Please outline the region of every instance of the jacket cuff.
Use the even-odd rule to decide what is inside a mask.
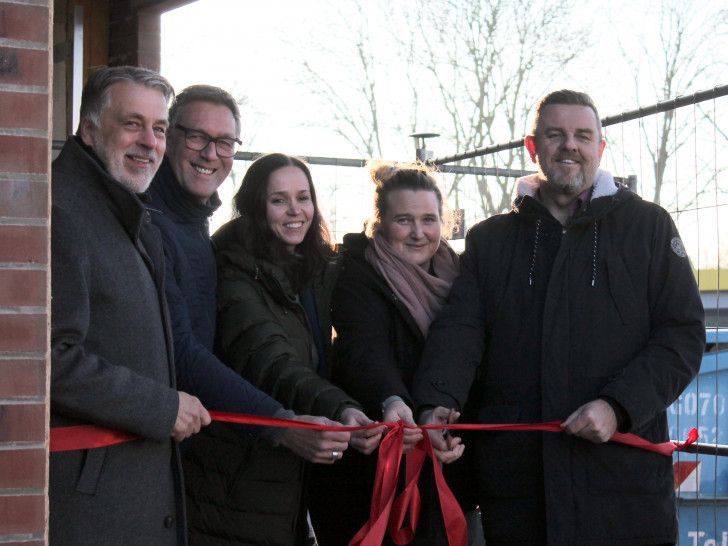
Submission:
[[[286,427],[279,427],[265,426],[258,437],[268,444],[275,447],[279,445],[286,430]],[[291,410],[281,408],[271,417],[282,419],[292,419],[295,417],[295,413]]]
[[[614,399],[608,396],[600,396],[599,399],[603,400],[611,406],[615,414],[617,421],[617,430],[621,433],[627,433],[631,428],[631,421],[627,412],[621,404],[620,404]]]

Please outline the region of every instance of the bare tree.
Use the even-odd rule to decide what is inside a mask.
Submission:
[[[429,73],[429,82],[438,92],[436,103],[448,118],[440,121],[449,141],[458,152],[490,144],[517,139],[527,133],[528,117],[538,99],[553,86],[554,76],[564,74],[564,67],[589,47],[589,33],[573,21],[576,2],[557,0],[416,0],[414,9],[409,10],[410,26],[416,29],[422,44],[419,60]],[[497,176],[492,178],[477,177],[479,206],[484,216],[510,209],[514,179]],[[470,160],[470,165],[502,167],[507,169],[523,167],[523,150],[510,150],[493,159],[481,157]],[[449,192],[458,204],[461,177],[454,180]]]
[[[638,39],[636,48],[620,40],[622,55],[633,77],[634,97],[639,104],[648,104],[671,99],[711,87],[717,83],[728,66],[723,52],[728,44],[728,10],[715,4],[711,10],[710,2],[697,10],[691,3],[678,0],[658,0],[645,3],[640,0],[639,4],[644,10],[645,18],[629,37]],[[677,195],[667,202],[663,193],[670,161],[679,151],[696,138],[700,124],[716,122],[702,110],[699,117],[694,111],[681,115],[680,111],[672,109],[656,117],[653,122],[645,120],[640,126],[651,163],[653,178],[652,201],[669,206],[676,205]],[[706,164],[697,156],[694,177],[701,177],[715,169],[712,163]],[[690,201],[695,201],[700,193],[699,188]]]
[[[307,57],[302,60],[303,76],[304,83],[320,100],[327,114],[320,119],[311,121],[312,124],[330,128],[348,142],[358,153],[367,158],[382,157],[383,147],[379,105],[380,101],[378,80],[381,64],[376,58],[370,28],[369,4],[358,1],[345,4],[333,4],[328,11],[332,12],[338,23],[331,25],[331,35],[313,38],[315,48],[321,53],[313,60]]]
[[[328,60],[316,66],[307,59],[303,64],[309,83],[331,114],[333,129],[367,157],[381,157],[391,149],[385,142],[390,132],[397,132],[401,142],[404,128],[439,132],[444,136],[437,144],[457,152],[525,136],[528,113],[578,53],[588,49],[589,34],[573,21],[577,0],[403,0],[391,3],[376,14],[370,4],[355,3],[351,13],[338,8],[349,39],[331,41],[323,48]],[[462,175],[452,178],[448,194],[457,206],[478,207],[480,217],[509,209],[514,180],[506,177],[477,178],[476,204],[461,191]],[[469,161],[469,165],[513,168],[523,163],[523,151],[510,151],[497,158],[477,158]],[[347,62],[341,59],[348,50]]]

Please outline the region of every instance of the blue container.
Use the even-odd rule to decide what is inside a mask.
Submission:
[[[728,457],[710,455],[675,452],[674,460],[680,529],[679,546],[728,546]],[[668,409],[668,421],[671,440],[685,441],[691,428],[698,429],[700,443],[728,445],[728,329],[713,329],[706,330],[706,349],[699,374],[678,399]]]

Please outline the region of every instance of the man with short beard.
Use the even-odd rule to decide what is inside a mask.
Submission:
[[[164,294],[164,258],[161,240],[142,199],[164,155],[168,122],[167,104],[174,94],[168,82],[154,71],[134,67],[102,68],[91,74],[83,90],[80,123],[76,136],[70,136],[52,167],[51,269],[51,426],[99,425],[133,433],[139,439],[106,447],[58,452],[50,454],[49,492],[50,510],[49,535],[51,544],[96,545],[174,545],[186,543],[179,457],[176,444],[210,422],[210,416],[197,398],[176,390],[171,329]]]
[[[415,380],[414,396],[422,411],[438,406],[462,408],[463,420],[482,423],[532,423],[560,421],[564,433],[532,432],[478,433],[468,438],[473,492],[482,510],[486,544],[675,544],[677,537],[672,458],[608,441],[616,431],[631,432],[653,443],[668,441],[666,409],[697,374],[705,342],[704,312],[691,266],[673,220],[665,210],[617,184],[609,173],[598,168],[604,147],[597,110],[587,94],[564,90],[549,94],[538,103],[533,129],[524,143],[539,172],[519,180],[512,211],[486,219],[469,231],[461,261],[461,274],[455,282],[448,303],[430,329],[422,361]]]

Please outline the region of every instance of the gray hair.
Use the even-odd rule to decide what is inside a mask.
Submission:
[[[230,110],[235,120],[236,130],[236,137],[240,138],[241,128],[241,114],[237,102],[230,93],[218,87],[207,85],[194,85],[186,88],[179,93],[170,108],[169,115],[170,126],[174,127],[180,115],[180,111],[187,105],[194,102],[205,102],[225,106]]]
[[[174,91],[171,85],[165,78],[155,71],[145,68],[129,66],[115,66],[113,67],[103,67],[91,73],[88,78],[82,92],[80,115],[81,120],[89,119],[97,126],[103,113],[109,105],[110,88],[115,84],[123,82],[134,83],[158,90],[164,97],[167,103],[174,97]],[[78,129],[80,135],[80,125]]]

